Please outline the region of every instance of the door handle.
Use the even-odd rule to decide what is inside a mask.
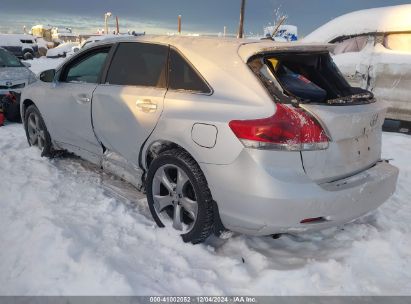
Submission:
[[[136,104],[137,108],[141,110],[146,113],[155,112],[157,109],[157,104],[153,103],[150,99],[138,99],[136,102]]]
[[[78,96],[77,99],[78,103],[82,104],[89,103],[91,100],[92,99],[86,96]]]

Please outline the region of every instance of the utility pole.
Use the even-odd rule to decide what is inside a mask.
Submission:
[[[178,33],[181,34],[182,27],[182,23],[181,25],[182,21],[182,17],[180,14],[178,17]]]
[[[119,34],[119,19],[117,15],[116,17],[116,32],[118,36]]]
[[[112,13],[110,12],[106,12],[104,16],[105,18],[105,33],[107,36],[108,32],[108,18],[112,16]]]
[[[240,18],[240,22],[239,25],[237,38],[243,38],[244,28],[244,20],[245,8],[245,4],[246,0],[241,0]]]

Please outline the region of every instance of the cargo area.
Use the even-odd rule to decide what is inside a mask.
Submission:
[[[313,104],[361,104],[373,102],[373,94],[364,89],[353,87],[347,82],[332,60],[328,52],[289,52],[285,53],[275,53],[256,56],[249,61],[249,66],[260,79],[274,98],[287,103],[287,99],[291,99],[292,103]]]

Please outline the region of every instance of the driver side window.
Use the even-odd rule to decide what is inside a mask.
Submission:
[[[66,67],[61,79],[62,82],[81,83],[98,83],[100,75],[104,65],[109,52],[110,48],[106,48],[93,51],[80,58],[72,62]]]

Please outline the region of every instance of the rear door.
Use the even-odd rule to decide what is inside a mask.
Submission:
[[[94,129],[97,136],[104,146],[108,149],[119,154],[132,163],[137,164],[140,148],[153,130],[162,112],[164,98],[166,91],[166,76],[169,47],[165,45],[137,42],[125,42],[118,45],[106,75],[104,83],[98,86],[94,93],[93,98],[92,112]]]

